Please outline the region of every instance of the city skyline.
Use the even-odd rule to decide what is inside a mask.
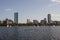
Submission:
[[[1,0],[0,1],[0,19],[2,20],[6,18],[14,20],[14,12],[18,12],[19,14],[19,19],[18,19],[20,24],[20,22],[26,22],[27,19],[31,19],[32,20],[37,19],[39,21],[43,19],[44,18],[48,18],[46,16],[48,15],[46,14],[51,14],[52,18],[51,16],[52,20],[60,20],[60,0],[3,0],[5,1]]]

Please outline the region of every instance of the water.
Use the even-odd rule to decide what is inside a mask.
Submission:
[[[0,29],[0,40],[60,40],[60,26],[52,27],[54,26],[39,26],[41,27],[28,26],[16,27],[5,27],[1,26]]]

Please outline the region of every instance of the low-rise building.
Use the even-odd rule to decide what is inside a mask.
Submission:
[[[52,21],[54,25],[60,25],[60,21]]]
[[[44,20],[41,20],[40,24],[41,22],[41,25],[46,25],[47,23],[46,18],[42,19]]]
[[[13,23],[13,21],[9,19],[5,19],[5,21],[4,19],[2,23],[8,25],[14,24]]]
[[[29,19],[27,19],[27,24],[31,24],[33,22]]]
[[[39,24],[38,20],[33,20],[33,24]]]

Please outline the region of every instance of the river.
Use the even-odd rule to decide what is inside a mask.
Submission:
[[[23,26],[17,27],[19,26],[14,27],[10,27],[0,26],[0,40],[60,40],[60,26],[54,26],[56,27],[52,26]]]

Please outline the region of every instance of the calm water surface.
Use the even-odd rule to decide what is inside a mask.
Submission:
[[[54,26],[36,26],[38,27],[32,26],[28,26],[16,27],[5,27],[1,26],[0,29],[0,40],[60,40],[60,26],[52,27]]]

